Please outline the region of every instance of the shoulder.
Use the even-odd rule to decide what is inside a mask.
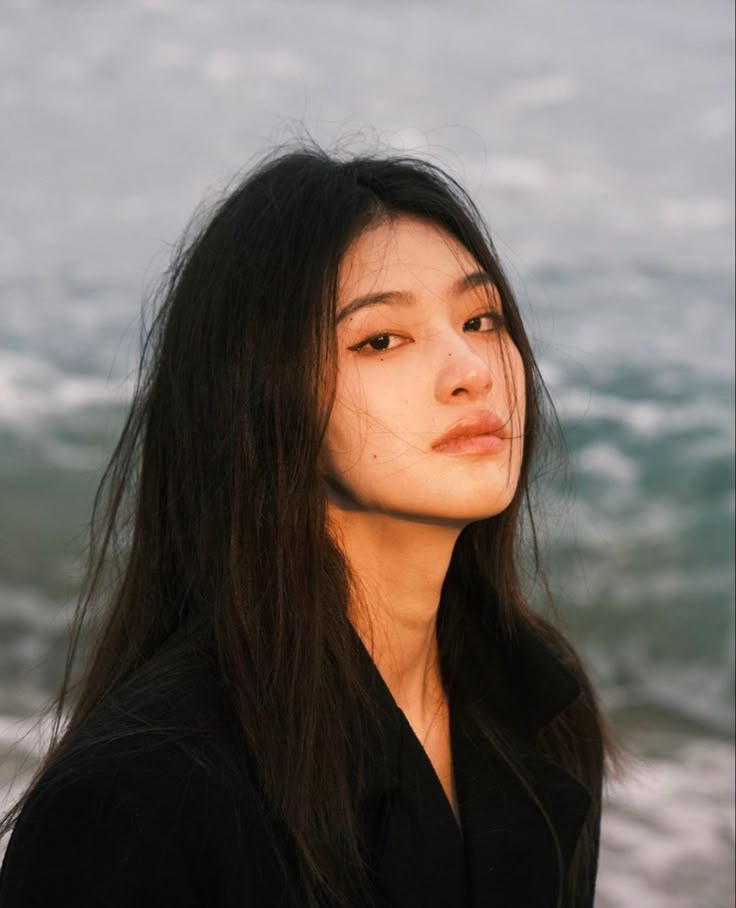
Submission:
[[[118,904],[119,892],[140,898],[142,904],[164,903],[174,893],[177,905],[192,905],[186,862],[180,845],[169,833],[167,818],[144,803],[122,783],[106,779],[102,773],[88,772],[77,775],[72,770],[43,777],[25,802],[9,843],[0,879],[0,904],[11,907],[50,904],[54,901],[85,906],[95,904]]]
[[[33,793],[35,797],[56,796],[71,787],[77,791],[105,789],[116,797],[116,801],[138,802],[150,809],[153,804],[163,815],[183,808],[196,809],[199,799],[211,799],[220,788],[228,798],[236,791],[254,794],[256,788],[246,747],[239,737],[237,723],[216,676],[202,666],[193,663],[185,669],[150,683],[145,679],[137,680],[104,699],[71,738],[59,757],[41,778]]]
[[[283,849],[275,825],[259,793],[249,761],[212,678],[201,673],[190,675],[178,691],[175,685],[163,695],[120,694],[106,702],[82,729],[69,750],[40,777],[25,801],[9,843],[0,881],[1,908],[57,902],[80,906],[130,904],[206,904],[217,887],[227,887],[243,900],[256,898],[264,879],[273,886],[283,874]]]

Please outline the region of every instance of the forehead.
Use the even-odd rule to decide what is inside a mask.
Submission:
[[[364,230],[347,249],[340,266],[338,276],[338,297],[342,299],[370,292],[407,290],[417,292],[423,286],[429,290],[438,290],[455,282],[458,278],[477,270],[478,264],[468,251],[452,237],[436,225],[406,216],[383,221]]]

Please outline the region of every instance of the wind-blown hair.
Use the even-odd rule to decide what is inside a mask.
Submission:
[[[468,525],[457,540],[441,596],[438,631],[443,678],[453,680],[463,669],[454,655],[466,608],[490,614],[509,641],[521,627],[544,639],[581,680],[582,696],[544,732],[543,749],[590,790],[594,804],[565,885],[572,893],[589,851],[600,803],[603,756],[610,742],[584,669],[560,633],[527,606],[520,577],[521,523],[537,553],[529,493],[536,458],[556,424],[511,290],[479,212],[460,186],[434,165],[407,157],[339,157],[309,145],[268,157],[216,206],[204,225],[190,230],[176,251],[143,346],[138,381],[129,415],[95,498],[87,574],[77,610],[64,681],[56,704],[56,734],[35,779],[63,755],[103,699],[127,685],[176,686],[177,659],[160,658],[163,652],[209,650],[244,734],[267,802],[294,842],[307,905],[357,905],[367,878],[362,866],[353,792],[349,783],[346,718],[356,704],[371,701],[364,680],[355,667],[348,607],[351,585],[349,565],[327,528],[326,488],[317,463],[336,388],[336,290],[338,267],[348,246],[362,231],[379,220],[407,214],[436,225],[460,243],[491,276],[499,292],[509,333],[524,364],[526,407],[523,462],[517,491],[509,507],[498,516]],[[483,729],[501,757],[524,779],[524,773],[497,729]],[[9,829],[22,802],[4,820]]]

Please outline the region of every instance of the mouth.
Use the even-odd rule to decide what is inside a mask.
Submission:
[[[473,450],[498,451],[502,449],[508,440],[505,436],[506,423],[495,411],[483,410],[469,413],[455,423],[432,444],[432,450],[443,452]]]
[[[492,433],[458,436],[433,447],[434,450],[440,453],[471,453],[494,454],[500,453],[506,447],[507,439]]]

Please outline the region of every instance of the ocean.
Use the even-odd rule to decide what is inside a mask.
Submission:
[[[608,791],[597,904],[602,908],[727,908],[734,905],[734,7],[724,0],[559,2],[351,2],[134,0],[127,4],[6,0],[0,15],[0,541],[0,785],[8,786],[27,744],[17,742],[58,684],[94,490],[123,419],[137,361],[140,309],[191,214],[273,145],[307,133],[323,144],[358,149],[393,148],[428,157],[456,175],[480,205],[518,297],[567,440],[571,471],[544,479],[546,564],[561,620],[580,647],[620,735],[635,757],[627,777]]]

